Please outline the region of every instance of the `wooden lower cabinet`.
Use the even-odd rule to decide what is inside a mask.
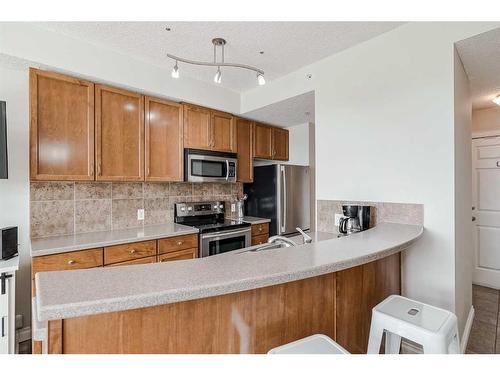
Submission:
[[[398,253],[370,263],[338,272],[258,289],[164,305],[67,319],[49,322],[49,352],[56,353],[265,353],[272,348],[317,333],[326,334],[353,353],[365,353],[367,348],[367,334],[373,307],[387,297],[400,292],[400,255]]]
[[[191,248],[193,249],[182,250],[158,255],[158,262],[163,262],[180,260],[184,260],[197,258],[198,254],[198,249],[196,248]]]
[[[269,236],[268,234],[264,234],[262,235],[252,236],[252,246],[263,244],[267,242],[269,238]]]
[[[129,265],[134,265],[145,264],[156,263],[157,259],[156,254],[155,256],[151,256],[122,262],[111,264],[106,265],[103,267],[111,267]]]
[[[260,224],[253,224],[251,228],[252,240],[252,246],[266,243],[268,241],[269,237],[269,223],[262,223]]]

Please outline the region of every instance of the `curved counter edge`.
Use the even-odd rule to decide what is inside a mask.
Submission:
[[[388,223],[381,223],[374,228],[350,236],[294,247],[258,252],[241,252],[237,254],[229,253],[201,259],[113,268],[106,268],[38,273],[36,277],[38,320],[42,321],[63,319],[167,304],[216,296],[281,284],[331,273],[365,264],[395,254],[410,247],[423,233],[423,226]]]

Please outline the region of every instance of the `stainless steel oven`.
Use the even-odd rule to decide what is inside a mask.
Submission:
[[[236,182],[237,176],[237,154],[193,149],[185,149],[184,162],[184,180],[191,182]]]
[[[200,234],[200,256],[203,257],[215,255],[251,246],[251,228],[244,228],[242,229],[228,230],[212,233]]]
[[[225,202],[221,201],[207,201],[205,202],[192,202],[176,203],[174,206],[174,219],[175,223],[196,227],[199,231],[199,257],[204,257],[223,253],[251,246],[251,224],[238,219],[225,218]]]

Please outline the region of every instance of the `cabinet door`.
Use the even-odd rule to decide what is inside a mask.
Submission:
[[[166,262],[180,260],[194,259],[197,258],[197,248],[191,248],[193,249],[182,250],[174,252],[158,255],[158,262]]]
[[[146,181],[183,181],[183,112],[181,104],[148,97],[145,97],[145,162],[146,170],[145,177]]]
[[[279,128],[272,128],[273,148],[273,160],[281,160],[285,161],[289,160],[289,134],[288,130],[283,129]]]
[[[54,73],[30,69],[30,176],[32,180],[94,180],[94,84],[89,82]]]
[[[272,159],[272,128],[266,125],[255,123],[254,130],[254,158]]]
[[[233,152],[235,149],[235,136],[233,116],[229,114],[221,112],[215,111],[211,111],[211,124],[212,150],[226,152]]]
[[[210,149],[212,144],[211,129],[211,117],[210,110],[208,109],[187,104],[184,104],[184,148],[206,149]]]
[[[238,160],[237,175],[237,180],[240,182],[253,182],[253,122],[243,119],[236,119],[236,139]]]
[[[97,180],[114,181],[140,181],[144,179],[144,100],[142,95],[118,89],[100,85],[96,85],[96,95],[95,99],[96,109],[96,142]]]

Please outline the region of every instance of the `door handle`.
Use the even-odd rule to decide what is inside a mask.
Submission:
[[[497,167],[500,167],[500,161],[497,161],[496,164]]]

